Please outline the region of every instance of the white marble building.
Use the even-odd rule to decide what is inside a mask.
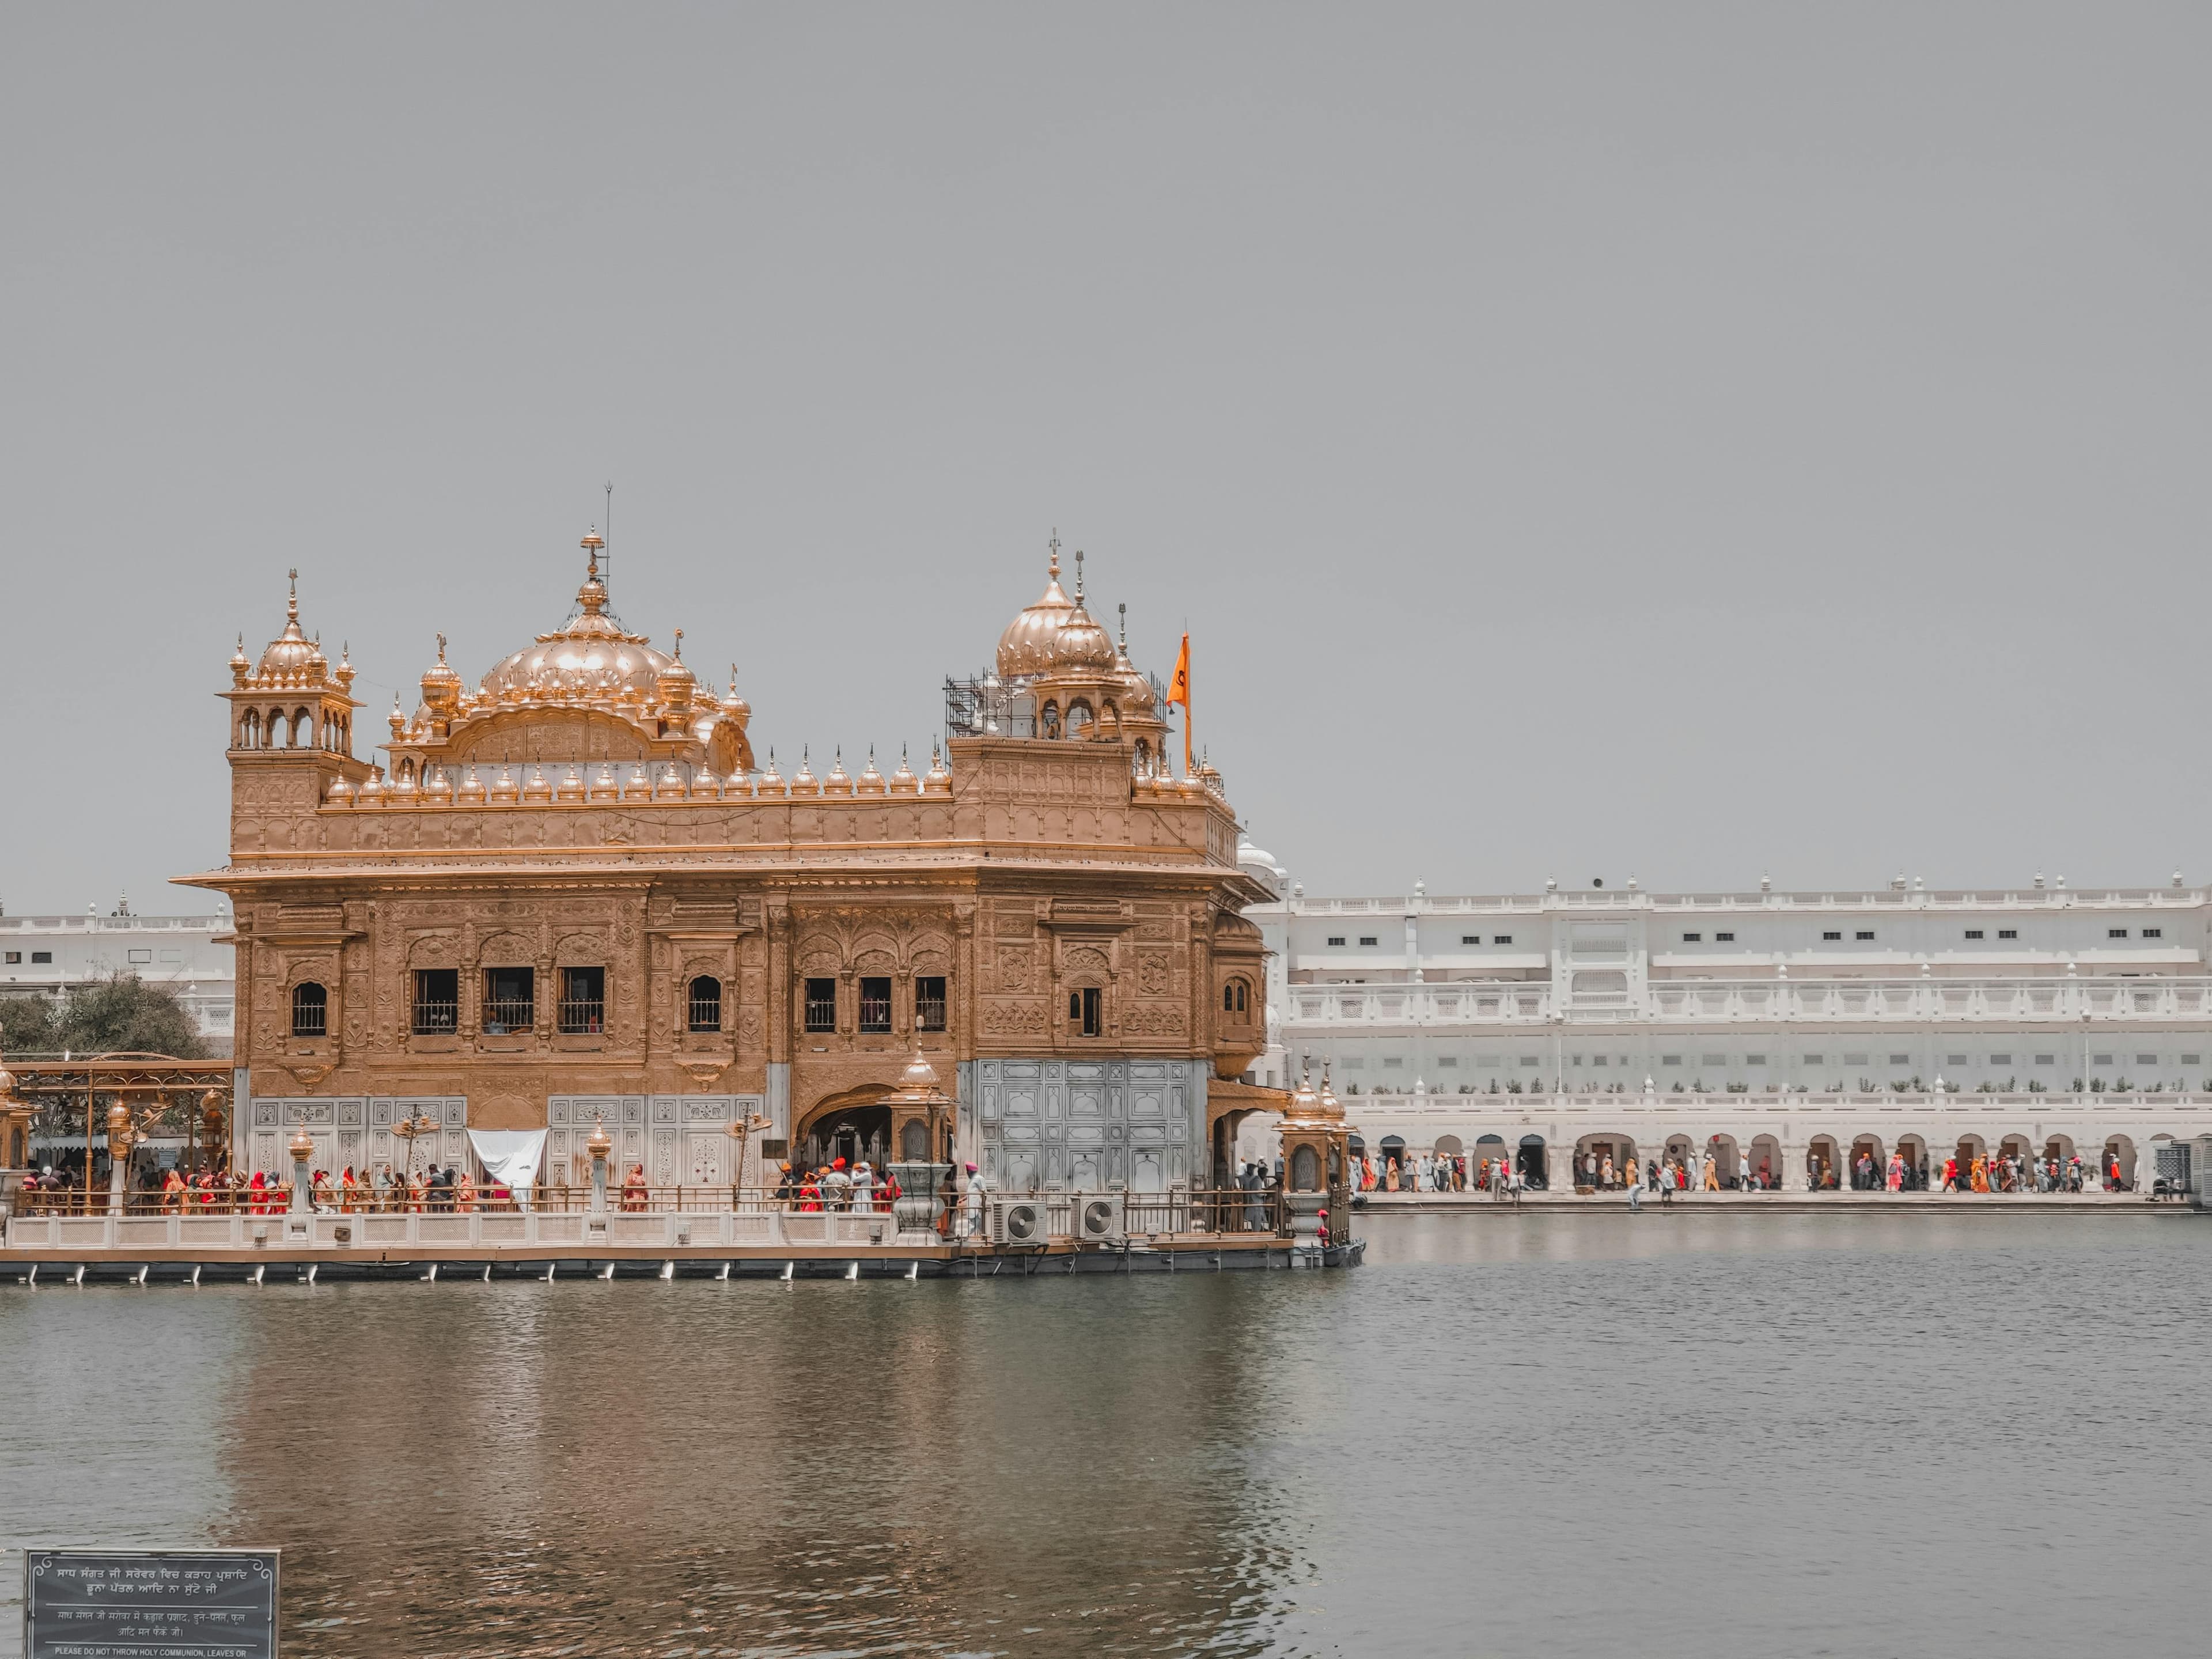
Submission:
[[[67,915],[0,915],[0,994],[55,996],[70,986],[126,971],[172,988],[196,1021],[213,1052],[227,1052],[233,1036],[234,975],[228,911],[199,915],[149,916],[130,914],[127,904],[118,904],[112,913]]]
[[[1269,944],[1271,1044],[1254,1080],[1281,1084],[1302,1058],[1329,1072],[1366,1144],[1470,1152],[1540,1143],[1547,1163],[1569,1150],[1617,1142],[1647,1152],[1672,1140],[1767,1164],[1795,1185],[1813,1151],[1832,1157],[1864,1140],[1942,1157],[1959,1145],[2118,1152],[2128,1172],[2152,1139],[2212,1129],[2212,896],[2203,888],[2069,890],[2060,880],[1996,890],[1932,890],[1901,878],[1881,892],[1662,894],[1603,888],[1496,896],[1310,898],[1265,854],[1247,847],[1244,861],[1282,896],[1250,912]]]

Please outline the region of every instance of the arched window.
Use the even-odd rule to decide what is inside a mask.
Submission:
[[[1308,1192],[1319,1189],[1319,1158],[1314,1147],[1308,1145],[1297,1146],[1293,1153],[1291,1166],[1291,1187],[1293,1191]]]
[[[1060,716],[1058,703],[1048,701],[1043,706],[1039,717],[1041,735],[1048,738],[1057,738],[1060,734]]]
[[[412,758],[403,758],[398,768],[398,780],[406,787],[412,787],[416,775],[416,766]]]
[[[286,718],[282,710],[271,710],[268,718],[266,747],[279,748],[287,746],[289,738]]]
[[[719,1032],[722,1028],[722,988],[719,979],[712,975],[703,975],[692,978],[689,987],[689,1030],[696,1033]]]
[[[1140,738],[1134,745],[1133,769],[1135,775],[1141,777],[1150,777],[1152,767],[1151,747],[1146,740]]]
[[[1249,993],[1246,981],[1239,978],[1224,982],[1223,992],[1223,1009],[1224,1012],[1241,1016],[1247,1013]]]
[[[248,749],[260,747],[261,735],[261,719],[258,710],[248,708],[243,712],[240,722],[238,746]]]
[[[325,985],[313,981],[302,981],[294,987],[292,993],[292,1035],[296,1037],[322,1037],[327,1034],[327,992]]]
[[[292,735],[293,746],[305,748],[313,745],[312,715],[307,708],[300,708],[294,714]]]
[[[1079,699],[1071,702],[1067,713],[1067,730],[1070,738],[1080,738],[1089,734],[1094,724],[1093,712],[1087,702]]]

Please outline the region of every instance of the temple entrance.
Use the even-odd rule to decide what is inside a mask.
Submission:
[[[1843,1183],[1843,1162],[1837,1141],[1832,1135],[1820,1134],[1811,1138],[1807,1154],[1807,1171],[1808,1185],[1814,1191],[1838,1189]]]
[[[797,1147],[797,1158],[805,1166],[824,1167],[842,1158],[848,1169],[864,1160],[878,1170],[890,1159],[890,1111],[885,1105],[846,1107],[818,1118],[810,1127]]]
[[[1532,1134],[1522,1137],[1516,1154],[1516,1167],[1526,1186],[1541,1190],[1547,1187],[1547,1161],[1545,1143],[1542,1137]]]
[[[1849,1160],[1850,1188],[1858,1191],[1883,1190],[1887,1181],[1886,1156],[1882,1143],[1877,1136],[1864,1134],[1855,1138]]]
[[[1770,1134],[1759,1134],[1753,1137],[1748,1153],[1748,1179],[1754,1188],[1759,1190],[1777,1190],[1782,1184],[1783,1153],[1779,1139]]]

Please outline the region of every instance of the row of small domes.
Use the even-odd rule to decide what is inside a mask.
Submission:
[[[325,799],[329,805],[502,804],[511,802],[650,801],[945,795],[951,793],[951,773],[933,746],[930,770],[918,778],[902,753],[898,768],[888,778],[877,769],[873,752],[857,779],[846,775],[840,757],[826,776],[817,780],[805,757],[798,773],[787,781],[777,770],[772,751],[767,767],[756,777],[720,778],[708,769],[695,771],[688,779],[673,765],[662,766],[652,775],[643,762],[633,763],[628,779],[617,779],[612,763],[600,763],[596,778],[584,779],[581,763],[570,764],[564,780],[547,780],[543,764],[498,766],[498,776],[488,784],[479,774],[489,768],[468,765],[458,781],[445,768],[433,768],[420,787],[410,775],[388,782],[374,775],[356,789],[342,777],[333,781]],[[530,775],[519,781],[514,775],[519,769]]]

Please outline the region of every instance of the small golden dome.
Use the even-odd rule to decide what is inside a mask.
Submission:
[[[1120,698],[1125,715],[1150,716],[1155,713],[1157,700],[1149,678],[1136,668],[1127,653],[1126,633],[1127,605],[1119,607],[1120,630],[1111,667],[1124,686]]]
[[[300,628],[296,587],[297,571],[295,568],[289,572],[291,582],[286,623],[281,635],[264,649],[257,671],[258,678],[288,681],[293,674],[304,671],[311,657],[320,655]]]
[[[906,748],[902,744],[901,762],[888,782],[889,793],[910,795],[919,793],[920,781],[912,771],[908,761]]]
[[[556,799],[564,802],[581,802],[587,799],[587,789],[578,766],[571,763],[565,777],[558,785],[556,791]]]
[[[774,750],[770,747],[767,764],[757,780],[756,794],[763,797],[769,796],[781,797],[787,795],[787,786],[776,768]]]
[[[243,651],[242,631],[238,635],[236,648],[229,663],[234,686],[245,686],[252,665]]]
[[[917,1042],[911,1059],[902,1071],[900,1081],[902,1093],[910,1100],[925,1100],[940,1094],[940,1080],[939,1073],[925,1055]]]
[[[531,775],[523,784],[520,799],[527,802],[543,802],[551,799],[553,793],[552,786],[545,777],[542,766],[532,767]]]
[[[1072,610],[1054,641],[1053,668],[1061,672],[1103,671],[1112,666],[1114,644],[1104,630],[1091,616],[1085,605],[1082,566],[1085,554],[1079,549],[1076,556],[1077,569],[1076,590]]]
[[[380,771],[372,771],[371,775],[361,786],[356,795],[357,805],[364,806],[382,805],[386,791]]]
[[[872,744],[864,770],[856,781],[855,789],[859,795],[880,796],[886,793],[886,785],[883,775],[878,769]]]
[[[589,799],[594,801],[611,801],[620,799],[621,788],[611,766],[602,763],[597,776],[590,782]]]
[[[694,776],[690,791],[690,796],[695,799],[709,799],[718,798],[721,792],[721,781],[709,767],[701,767]]]
[[[674,630],[674,651],[672,658],[658,676],[657,687],[661,701],[672,714],[680,717],[689,713],[697,683],[690,670],[682,662],[681,651],[684,630],[679,628]]]
[[[1003,633],[997,649],[997,672],[1001,679],[1021,678],[1046,672],[1053,665],[1061,629],[1067,624],[1075,609],[1060,584],[1059,546],[1055,534],[1051,544],[1048,586],[1038,600],[1018,613]]]
[[[641,764],[636,764],[623,787],[621,798],[629,800],[650,800],[653,795],[653,787]]]
[[[838,745],[834,756],[832,768],[823,781],[823,792],[825,795],[850,796],[854,792],[853,782],[842,766],[842,745]]]
[[[325,804],[334,807],[350,807],[354,803],[355,792],[350,783],[341,775],[333,781],[325,794]]]
[[[924,787],[927,792],[935,793],[950,793],[951,787],[951,774],[943,760],[936,740],[933,738],[933,751],[931,767],[924,781]]]
[[[516,802],[520,798],[520,787],[507,766],[502,764],[489,787],[489,798],[491,802],[505,804]]]
[[[819,782],[811,772],[811,756],[809,748],[803,747],[801,767],[791,781],[791,793],[795,796],[817,796],[821,792]]]
[[[420,683],[423,706],[434,717],[448,718],[459,709],[461,698],[461,683],[459,675],[446,660],[447,640],[443,633],[437,634],[438,654],[436,662],[424,672]]]
[[[342,690],[349,690],[356,672],[349,659],[349,643],[343,643],[341,658],[333,672],[333,678]]]

